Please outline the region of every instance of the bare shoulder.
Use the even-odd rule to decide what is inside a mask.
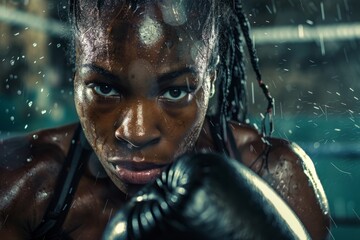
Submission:
[[[57,128],[38,131],[25,135],[0,140],[0,235],[3,237],[7,236],[12,239],[16,239],[26,237],[26,234],[30,232],[32,228],[38,224],[42,217],[54,188],[56,182],[56,178],[59,173],[71,142],[72,135],[75,129],[75,125],[68,125],[68,126]]]
[[[231,125],[236,143],[240,153],[242,162],[262,177],[289,205],[297,214],[304,224],[314,239],[325,239],[328,233],[329,221],[329,209],[327,199],[313,163],[309,156],[296,144],[283,139],[273,138],[265,138],[252,126],[245,124],[231,123]]]

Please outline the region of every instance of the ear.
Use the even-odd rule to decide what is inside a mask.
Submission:
[[[210,81],[212,85],[215,84],[217,77],[217,70],[213,70],[210,74]]]
[[[219,65],[220,59],[218,55],[215,60],[213,64],[210,68],[210,70],[209,74],[211,86],[215,86],[215,83],[217,79],[218,63]]]
[[[216,86],[217,72],[216,70],[215,70],[211,72],[209,77],[210,79],[210,98],[212,98],[215,94],[216,90]]]

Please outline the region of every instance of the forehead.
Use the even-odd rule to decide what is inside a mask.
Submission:
[[[139,1],[136,3],[126,3],[122,1],[105,1],[99,5],[94,3],[94,1],[81,1],[77,13],[77,44],[82,47],[82,58],[94,57],[107,59],[112,57],[116,58],[125,52],[133,56],[139,53],[139,51],[147,51],[149,55],[159,54],[162,51],[168,51],[168,56],[181,55],[185,55],[194,59],[202,43],[203,37],[203,30],[207,17],[204,10],[200,11],[199,6],[202,1],[172,0],[161,0],[157,1]],[[151,55],[152,59],[157,58]],[[86,52],[91,55],[86,56]],[[208,4],[204,4],[209,8]]]
[[[153,20],[155,19],[168,28],[173,27],[178,27],[189,34],[200,33],[200,31],[206,21],[210,8],[210,4],[209,0],[153,0],[149,1],[139,0],[106,0],[102,1],[86,0],[79,0],[78,4],[75,8],[74,15],[75,23],[80,34],[96,26],[96,28],[112,28],[115,23],[131,24],[133,28],[139,27],[141,26],[133,24],[145,16],[150,16]],[[156,26],[155,22],[148,21],[148,25]]]

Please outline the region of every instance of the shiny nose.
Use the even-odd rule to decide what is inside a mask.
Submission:
[[[122,114],[121,120],[119,125],[116,129],[115,134],[116,139],[130,149],[141,149],[154,144],[158,143],[160,140],[160,131],[158,127],[158,118],[159,114],[156,114],[152,105],[143,103],[138,101],[129,108],[127,110],[125,114]]]

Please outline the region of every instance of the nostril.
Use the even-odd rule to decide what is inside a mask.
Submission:
[[[157,138],[153,138],[150,142],[149,140],[148,145],[154,145],[160,142],[160,137],[155,137]]]
[[[130,150],[141,149],[148,146],[153,145],[154,145],[160,142],[160,137],[157,136],[155,137],[145,135],[129,138],[131,137],[127,137],[123,136],[116,131],[115,133],[115,137],[116,139]]]
[[[142,146],[138,145],[134,144],[135,143],[129,142],[127,140],[127,147],[130,149],[136,148],[140,148]]]
[[[153,106],[148,106],[145,111],[144,106],[137,101],[135,105],[121,116],[121,121],[115,127],[115,138],[126,147],[129,149],[138,149],[146,147],[151,145],[156,144],[160,141],[161,135],[161,131],[158,124],[157,118],[154,118],[153,113]],[[150,113],[152,114],[150,118]],[[151,111],[148,109],[152,109]],[[143,120],[147,119],[147,121]]]
[[[115,134],[115,138],[125,145],[126,145],[127,148],[132,149],[139,148],[142,146],[139,144],[137,144],[124,137],[123,137],[120,135],[116,133]]]

